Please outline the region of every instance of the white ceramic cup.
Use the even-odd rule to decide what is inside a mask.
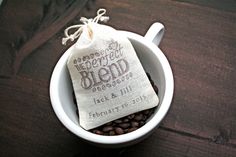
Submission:
[[[168,61],[165,56],[162,52],[158,47],[164,33],[164,26],[159,23],[154,23],[149,29],[144,37],[137,34],[125,31],[119,31],[123,34],[128,37],[136,51],[137,54],[146,72],[147,72],[151,75],[152,79],[158,87],[159,91],[158,95],[160,100],[159,105],[152,116],[148,120],[146,124],[140,128],[130,133],[125,134],[116,136],[104,136],[95,134],[85,130],[79,126],[79,121],[78,116],[76,112],[76,106],[73,102],[72,85],[69,74],[66,64],[67,59],[72,49],[71,47],[64,53],[56,65],[52,74],[50,84],[50,97],[53,108],[59,120],[63,123],[66,128],[79,137],[90,143],[94,144],[98,146],[115,147],[120,147],[130,145],[136,143],[140,141],[146,137],[153,131],[155,127],[159,125],[161,121],[167,113],[167,112],[170,107],[173,95],[174,88],[174,84],[172,71]]]

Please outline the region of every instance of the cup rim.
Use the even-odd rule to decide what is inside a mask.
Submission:
[[[167,59],[161,50],[157,46],[140,35],[131,32],[125,31],[118,31],[121,33],[131,39],[136,40],[142,43],[152,50],[152,51],[161,63],[165,77],[165,82],[166,86],[162,103],[158,105],[160,105],[158,110],[154,116],[149,120],[150,121],[140,128],[130,133],[114,136],[108,136],[98,135],[85,130],[76,124],[68,117],[63,108],[60,104],[59,96],[57,88],[57,83],[59,80],[58,76],[62,69],[64,64],[69,56],[69,52],[73,47],[72,45],[61,57],[57,63],[53,71],[50,82],[49,92],[52,106],[55,113],[64,126],[76,135],[85,140],[93,143],[106,144],[115,144],[126,143],[134,140],[140,138],[146,134],[147,134],[157,126],[158,126],[167,113],[170,107],[173,96],[174,88],[174,83],[173,74],[169,63]]]

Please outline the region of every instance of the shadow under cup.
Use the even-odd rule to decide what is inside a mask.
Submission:
[[[110,142],[107,138],[111,138],[115,137],[108,136],[96,135],[101,137],[100,141],[96,141],[96,138],[91,138],[96,134],[92,135],[88,135],[93,133],[86,131],[79,126],[79,118],[77,113],[77,107],[73,101],[73,90],[71,81],[68,70],[66,65],[66,61],[68,57],[69,52],[65,52],[65,53],[59,61],[54,71],[55,71],[57,67],[57,76],[58,80],[54,87],[50,87],[50,96],[57,94],[57,100],[53,102],[53,98],[51,98],[53,106],[57,116],[66,127],[75,134],[80,137],[91,143],[95,143],[103,145],[115,145],[125,143],[129,145],[135,143],[136,143],[151,133],[154,128],[159,124],[166,114],[169,108],[173,93],[173,86],[171,90],[170,88],[169,99],[165,103],[167,104],[162,104],[166,94],[166,76],[170,73],[171,79],[170,85],[173,81],[173,78],[171,70],[168,62],[164,55],[158,47],[152,43],[148,41],[143,37],[130,32],[120,31],[129,38],[140,60],[145,71],[149,73],[152,79],[158,87],[159,104],[153,115],[151,116],[146,124],[137,130],[123,135],[118,136],[131,136],[126,140],[122,138],[114,142],[111,140]],[[55,106],[56,102],[60,103],[62,110],[58,111]],[[169,72],[165,73],[165,66],[168,66]],[[160,112],[162,105],[166,106]],[[65,112],[61,113],[65,117],[59,116],[60,112]],[[87,132],[85,136],[85,133],[83,138],[83,133],[80,132]],[[137,132],[134,136],[133,132]],[[66,50],[70,52],[70,49]]]

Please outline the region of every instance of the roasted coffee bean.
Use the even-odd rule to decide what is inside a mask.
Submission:
[[[113,121],[118,124],[122,123],[122,120],[120,119],[116,119],[118,120]]]
[[[113,131],[109,131],[109,135],[111,136],[116,134],[116,132],[112,130]]]
[[[143,119],[143,115],[144,114],[140,113],[136,115],[135,114],[134,120],[139,121]]]
[[[109,122],[104,125],[108,126],[112,126],[112,122]]]
[[[124,130],[122,128],[118,127],[116,127],[115,130],[116,134],[119,135],[124,134]]]
[[[148,116],[144,115],[143,116],[142,120],[145,121],[146,121],[147,117]]]
[[[103,135],[108,136],[109,136],[109,133],[103,133]]]
[[[132,127],[138,127],[139,125],[139,123],[135,121],[132,121],[131,124]]]
[[[130,119],[127,118],[123,119],[123,122],[129,122],[129,120]]]
[[[119,126],[124,129],[128,128],[130,125],[130,123],[120,123]]]
[[[148,115],[146,116],[150,117],[154,112],[154,110],[150,110]]]
[[[146,123],[144,121],[140,121],[139,123],[140,127],[144,125]]]
[[[137,127],[132,127],[134,128],[130,128],[129,127],[128,132],[130,132],[134,131],[138,129]]]
[[[103,135],[104,133],[102,131],[98,130],[93,130],[92,132],[99,135]]]
[[[102,131],[104,132],[108,132],[114,129],[112,126],[106,126],[104,127],[103,127]]]
[[[127,115],[128,119],[133,119],[135,116],[135,114],[132,114],[128,116]]]
[[[142,111],[143,114],[148,115],[150,113],[150,109]]]
[[[153,107],[150,111],[150,114],[153,114],[155,110],[154,109]]]

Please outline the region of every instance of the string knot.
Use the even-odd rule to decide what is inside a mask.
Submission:
[[[109,19],[109,17],[108,16],[104,16],[106,12],[106,9],[102,9],[104,8],[97,10],[97,16],[92,19],[89,19],[85,17],[81,17],[80,20],[83,24],[73,25],[69,27],[64,30],[65,37],[63,38],[62,39],[62,44],[65,45],[66,45],[66,44],[68,40],[73,41],[79,37],[83,31],[83,27],[92,22],[94,23],[98,23],[99,21],[103,22],[107,22]],[[69,30],[71,30],[72,29],[76,29],[75,33],[69,34]]]

